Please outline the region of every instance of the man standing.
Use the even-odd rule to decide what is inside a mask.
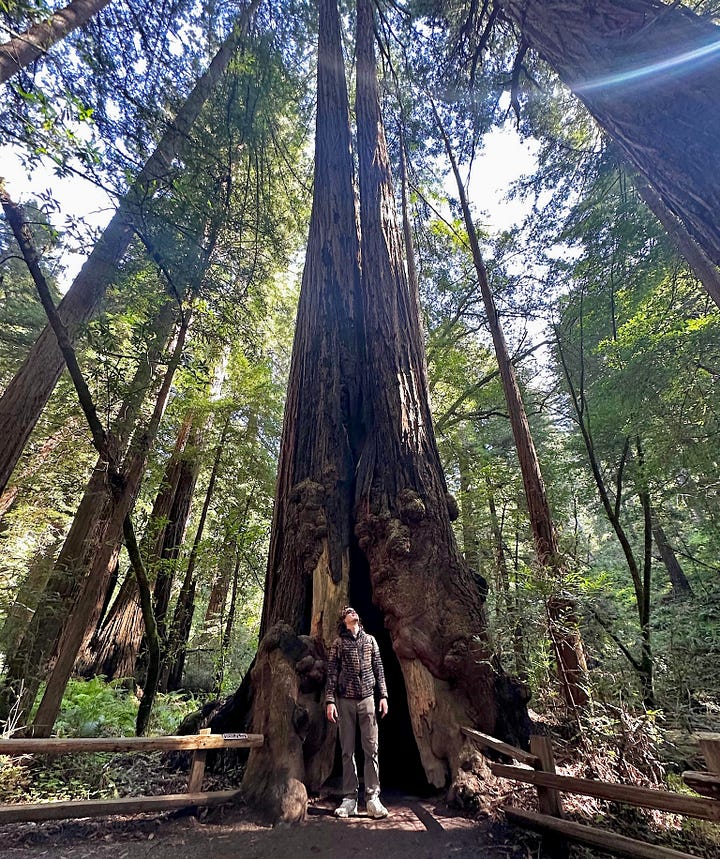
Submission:
[[[343,766],[343,801],[334,813],[338,817],[346,818],[357,815],[358,781],[355,757],[356,724],[359,723],[364,759],[364,781],[366,809],[371,818],[383,818],[389,814],[379,799],[380,790],[378,760],[378,729],[373,694],[376,684],[379,692],[379,710],[382,718],[388,713],[387,689],[378,645],[374,637],[364,632],[357,611],[348,606],[340,612],[339,636],[332,645],[329,656],[326,695],[326,717],[332,722],[338,722]]]

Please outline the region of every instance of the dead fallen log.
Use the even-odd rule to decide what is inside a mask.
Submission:
[[[514,823],[537,831],[557,833],[568,839],[593,846],[608,852],[638,859],[699,859],[696,856],[669,848],[653,845],[611,832],[587,825],[517,808],[502,807],[507,819]]]

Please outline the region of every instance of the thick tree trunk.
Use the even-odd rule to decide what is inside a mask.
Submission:
[[[253,728],[267,735],[264,749],[252,750],[242,788],[249,800],[265,806],[277,820],[300,820],[305,814],[306,787],[318,788],[332,769],[336,731],[323,716],[324,653],[337,632],[338,609],[349,599],[360,609],[368,629],[380,638],[389,679],[393,745],[404,747],[396,768],[406,773],[419,763],[422,782],[443,785],[458,772],[463,741],[459,726],[472,723],[522,743],[526,731],[525,692],[492,667],[482,603],[471,574],[455,546],[447,506],[457,507],[446,493],[430,419],[417,301],[407,284],[378,107],[372,41],[372,11],[366,2],[359,5],[358,88],[364,271],[361,296],[347,96],[336,0],[320,0],[315,192],[285,417],[262,627],[263,637],[252,674]],[[218,729],[248,701],[246,686],[217,717]],[[385,755],[386,773],[392,770],[392,750]]]
[[[104,8],[111,0],[73,0],[65,8],[55,13],[45,20],[33,25],[25,32],[17,35],[0,45],[0,85],[19,71],[46,53],[48,49],[62,39],[69,33],[86,23],[90,18]]]
[[[61,319],[68,328],[71,340],[75,339],[83,325],[95,314],[117,271],[117,266],[129,246],[133,235],[135,219],[140,215],[158,188],[164,187],[168,176],[182,157],[189,139],[189,131],[244,37],[260,0],[249,0],[239,16],[236,26],[192,91],[139,174],[84,265],[58,307]],[[4,490],[23,449],[55,386],[65,364],[52,330],[48,325],[43,331],[20,369],[8,386],[0,400],[0,438],[4,439],[0,452],[0,493]]]
[[[340,35],[340,22],[335,0],[320,0],[314,198],[296,327],[281,446],[261,630],[262,637],[284,624],[296,633],[309,632],[315,643],[279,646],[280,653],[296,653],[294,664],[303,667],[305,695],[313,691],[317,700],[324,682],[324,670],[313,668],[316,658],[304,659],[311,653],[321,656],[337,634],[336,625],[340,608],[348,601],[351,556],[355,453],[359,432],[359,336],[358,326],[359,250],[347,93]],[[268,691],[258,693],[253,709],[254,722],[274,737],[263,750],[253,750],[242,789],[278,819],[296,820],[305,815],[299,781],[317,789],[330,774],[334,759],[336,729],[317,712],[312,753],[307,748],[304,773],[298,772],[295,732],[288,734],[283,718],[288,707],[275,705]],[[278,658],[275,631],[271,643],[261,645],[253,675],[253,691],[267,675],[266,662]],[[292,682],[286,684],[291,710],[302,706]],[[292,772],[280,765],[286,756],[293,761]],[[281,799],[287,793],[297,797],[289,806]]]
[[[657,0],[599,0],[576,2],[569,0],[495,0],[502,12],[520,28],[524,39],[550,65],[581,100],[635,168],[643,175],[715,265],[720,265],[720,158],[716,141],[720,138],[720,110],[716,96],[720,88],[720,29],[686,9]]]
[[[135,575],[130,571],[126,576],[102,626],[88,648],[84,649],[76,663],[75,670],[81,675],[88,678],[99,675],[112,679],[134,676],[135,665],[143,635],[142,613]]]
[[[648,183],[643,177],[635,174],[633,180],[639,195],[663,227],[679,252],[683,257],[715,303],[720,307],[720,269],[714,265],[707,255],[692,238],[683,224],[667,207],[660,196]]]
[[[359,545],[368,560],[373,600],[381,611],[402,670],[412,728],[426,777],[431,784],[441,787],[457,775],[463,746],[459,725],[471,723],[492,734],[522,739],[522,707],[502,700],[502,692],[512,690],[505,677],[491,668],[491,652],[483,603],[469,569],[456,547],[450,519],[457,516],[457,504],[447,493],[430,417],[425,360],[417,302],[405,275],[386,144],[379,105],[373,37],[373,7],[370,0],[358,0],[356,113],[358,125],[361,215],[362,293],[365,330],[364,389],[365,438],[358,455],[355,524]]]

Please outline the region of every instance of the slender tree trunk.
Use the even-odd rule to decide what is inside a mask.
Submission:
[[[140,216],[158,188],[165,188],[165,181],[185,152],[191,127],[208,99],[244,38],[260,0],[248,0],[232,32],[197,83],[136,179],[87,260],[58,307],[60,318],[68,329],[71,341],[75,339],[84,324],[94,315],[117,272],[117,266],[131,243],[136,219]],[[0,437],[4,442],[0,450],[0,493],[4,490],[23,449],[55,386],[64,366],[64,361],[51,327],[46,327],[0,400]]]
[[[668,573],[671,584],[673,597],[680,599],[693,595],[692,587],[678,559],[672,546],[669,542],[661,525],[654,518],[652,532],[655,543]]]
[[[651,524],[647,519],[649,507],[649,501],[641,494],[645,520],[644,543],[644,564],[642,570],[638,564],[631,543],[620,518],[623,488],[623,473],[629,450],[629,439],[626,439],[618,467],[614,504],[607,487],[597,457],[582,386],[578,392],[573,381],[560,338],[560,332],[556,329],[556,340],[560,360],[578,425],[584,442],[590,466],[603,508],[621,546],[632,579],[641,631],[641,659],[637,660],[623,644],[615,637],[622,651],[637,672],[644,700],[650,705],[653,696],[652,683],[653,666],[650,644],[649,605],[649,588],[651,569],[651,558],[649,546]]]
[[[77,657],[92,614],[107,586],[107,582],[117,560],[121,535],[127,527],[126,520],[133,508],[145,469],[148,454],[156,435],[170,391],[171,383],[183,352],[188,319],[186,314],[175,348],[156,401],[154,412],[144,430],[136,433],[122,467],[123,482],[119,490],[113,493],[111,515],[104,519],[88,544],[93,560],[88,559],[85,582],[61,635],[54,667],[49,677],[43,697],[33,721],[32,729],[35,736],[49,736],[60,708],[63,694]]]
[[[438,114],[433,105],[436,121],[442,136],[455,178],[467,233],[491,333],[522,476],[528,513],[534,539],[536,555],[540,567],[549,570],[560,588],[565,575],[542,473],[516,376],[499,319],[469,206],[455,156]],[[581,637],[571,609],[572,602],[568,597],[556,595],[547,600],[548,631],[554,648],[561,691],[568,705],[583,705],[588,702],[586,661]]]
[[[145,630],[148,653],[148,663],[145,683],[136,721],[136,734],[141,737],[147,729],[152,707],[158,687],[161,665],[161,643],[152,606],[152,595],[146,571],[139,551],[134,532],[130,525],[130,521],[127,516],[124,522],[124,533],[127,550],[136,579]]]
[[[215,685],[218,695],[221,691],[224,677],[224,671],[228,653],[230,648],[232,632],[234,627],[237,603],[237,599],[239,584],[239,578],[241,563],[241,555],[238,547],[236,547],[235,562],[232,574],[232,584],[230,598],[224,627],[222,632],[220,658],[215,680]]]
[[[716,143],[720,136],[720,112],[716,95],[720,89],[720,28],[680,6],[652,0],[596,0],[592,3],[575,3],[564,0],[496,0],[503,13],[520,28],[524,40],[548,62],[585,105],[638,172],[643,175],[716,267],[720,262],[720,157]]]
[[[20,70],[47,53],[50,48],[69,33],[86,23],[91,17],[106,7],[111,0],[73,0],[65,8],[55,13],[45,20],[33,25],[24,33],[15,35],[8,41],[0,45],[0,84],[6,81]]]
[[[470,467],[469,456],[462,439],[457,438],[457,449],[458,465],[460,476],[460,510],[463,539],[463,551],[466,562],[472,570],[481,572],[480,556],[478,546],[478,538],[477,527],[475,519],[476,515],[471,488],[472,479],[470,473]]]
[[[494,489],[488,477],[486,477],[486,487],[495,561],[496,602],[498,614],[502,611],[503,600],[506,615],[510,615],[511,610],[510,591],[510,586],[505,548],[505,543],[501,525],[497,512]]]
[[[650,708],[654,706],[653,676],[653,661],[651,645],[651,586],[652,564],[652,513],[649,493],[645,471],[644,453],[639,437],[636,441],[636,449],[639,477],[639,496],[643,513],[643,557],[642,580],[642,602],[640,606],[641,642],[641,663],[642,667],[641,678],[643,690],[643,703]]]
[[[164,687],[169,691],[176,691],[181,687],[186,653],[195,607],[196,578],[195,571],[200,544],[203,536],[206,521],[213,495],[222,455],[225,451],[225,445],[230,425],[230,414],[228,414],[216,449],[211,472],[192,548],[188,560],[185,576],[178,597],[168,640],[167,657],[167,667],[168,677]]]
[[[153,608],[158,634],[163,645],[163,651],[166,656],[170,632],[167,621],[171,594],[179,557],[184,543],[194,493],[200,466],[199,450],[204,428],[194,424],[180,462],[179,475],[172,503],[167,520],[163,528],[163,541],[160,554],[150,560],[156,571],[156,576],[153,591]]]

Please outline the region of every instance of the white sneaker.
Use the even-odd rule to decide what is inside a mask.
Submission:
[[[372,818],[378,819],[387,817],[389,813],[388,809],[383,805],[378,797],[375,797],[368,800],[366,804],[366,810],[368,815]]]
[[[345,818],[352,817],[357,815],[357,800],[352,798],[345,798],[342,802],[340,806],[335,810],[334,815],[339,818]]]

